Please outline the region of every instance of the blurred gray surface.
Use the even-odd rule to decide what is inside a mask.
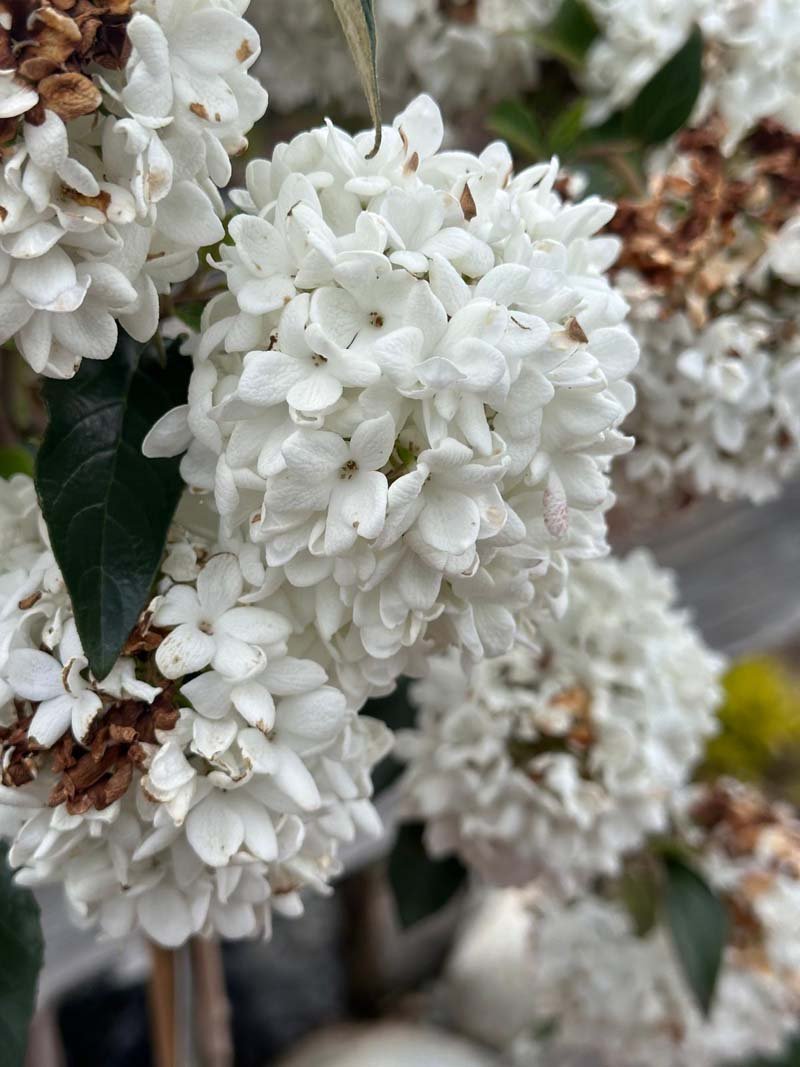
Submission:
[[[788,485],[781,499],[757,508],[746,503],[724,504],[714,501],[702,502],[658,524],[615,539],[615,548],[624,552],[637,545],[648,545],[660,563],[677,570],[683,602],[694,610],[697,623],[710,645],[731,655],[779,648],[800,637],[800,481]]]

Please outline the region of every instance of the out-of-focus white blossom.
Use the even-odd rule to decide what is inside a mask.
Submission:
[[[557,0],[384,0],[375,9],[380,49],[378,53],[381,94],[386,108],[401,108],[419,91],[429,92],[439,101],[448,120],[463,110],[534,86],[539,71],[533,31],[549,22],[558,8]],[[358,80],[331,8],[314,0],[295,0],[289,5],[276,0],[261,0],[251,9],[253,19],[263,38],[263,53],[257,69],[269,86],[274,108],[290,112],[302,106],[335,104],[350,110],[364,109]]]
[[[583,563],[571,571],[567,589],[569,607],[562,619],[536,618],[537,651],[520,641],[508,655],[482,662],[466,677],[454,655],[433,660],[429,677],[415,684],[411,694],[420,709],[416,729],[398,734],[397,752],[408,764],[402,784],[406,815],[426,820],[426,844],[434,855],[456,853],[492,884],[523,884],[540,875],[560,891],[573,892],[595,876],[617,872],[621,857],[666,824],[672,793],[686,782],[714,728],[721,660],[705,647],[685,612],[676,608],[673,575],[658,569],[646,554],[636,553],[623,562],[612,560]]]
[[[319,664],[305,658],[279,605],[247,583],[234,554],[212,553],[185,535],[175,535],[164,566],[183,581],[162,577],[159,594],[132,637],[130,650],[101,683],[88,673],[67,594],[41,526],[32,482],[23,476],[0,484],[0,533],[4,548],[0,588],[0,673],[2,777],[0,788],[0,833],[11,841],[10,859],[22,884],[62,883],[75,916],[114,937],[139,929],[162,945],[178,945],[195,933],[215,931],[230,938],[269,932],[272,909],[293,915],[303,911],[299,891],[308,886],[323,892],[338,868],[337,844],[381,830],[371,802],[370,770],[388,748],[388,731],[378,722],[356,714]]]
[[[734,782],[710,787],[692,787],[684,797],[687,839],[696,847],[703,874],[728,908],[731,927],[709,1017],[703,1016],[681,970],[668,931],[661,924],[643,936],[636,936],[630,914],[616,901],[588,896],[568,908],[532,910],[529,950],[537,968],[527,990],[534,1017],[516,1044],[515,1063],[522,1067],[559,1065],[583,1058],[612,1067],[710,1067],[780,1053],[796,1025],[800,1004],[798,933],[800,929],[800,828],[793,817]],[[551,1024],[545,1038],[530,1036],[545,1023]]]
[[[222,523],[222,543],[240,555],[249,580],[274,592],[314,660],[324,664],[355,707],[371,692],[387,692],[403,670],[419,674],[430,647],[459,644],[473,659],[506,651],[515,633],[515,612],[531,599],[535,587],[557,600],[569,561],[599,555],[605,551],[605,511],[612,502],[606,473],[612,457],[631,445],[617,429],[634,402],[626,377],[637,360],[637,347],[622,324],[627,306],[604,277],[618,249],[615,239],[595,236],[614,209],[596,198],[566,204],[555,191],[556,161],[514,175],[507,146],[494,142],[480,156],[440,150],[443,123],[432,99],[422,96],[385,131],[379,155],[368,160],[369,133],[352,138],[331,125],[300,135],[248,169],[248,189],[235,197],[246,212],[234,218],[221,258],[229,289],[206,308],[187,408],[168,414],[145,442],[149,454],[176,453],[192,440],[181,470],[196,491],[213,492]]]
[[[727,125],[723,148],[729,153],[762,118],[773,118],[800,133],[800,12],[793,0],[650,0],[630,4],[624,0],[587,0],[587,5],[600,26],[601,34],[589,50],[586,83],[592,98],[587,114],[590,122],[600,122],[632,101],[638,92],[685,42],[694,24],[700,26],[704,42],[703,85],[692,121],[699,121],[716,111]]]
[[[624,473],[635,493],[640,486],[666,509],[684,494],[691,496],[711,494],[727,499],[745,497],[758,504],[778,494],[784,482],[800,468],[800,301],[794,294],[770,306],[755,300],[698,328],[681,312],[662,318],[656,300],[636,300],[633,279],[629,293],[634,310],[632,323],[643,354],[636,376],[637,406],[626,428],[637,437],[637,446],[625,460]]]
[[[637,388],[637,404],[626,426],[638,443],[618,468],[628,482],[620,496],[633,513],[669,509],[697,495],[714,494],[724,499],[746,498],[759,503],[778,494],[783,484],[800,469],[800,294],[795,263],[798,221],[796,177],[800,154],[800,137],[773,122],[761,124],[730,159],[721,154],[719,121],[680,134],[672,148],[654,159],[647,197],[623,202],[612,226],[624,241],[615,279],[631,305],[630,326],[641,348],[641,360],[632,375]]]
[[[137,340],[150,340],[158,323],[158,295],[196,272],[198,248],[221,240],[223,206],[217,187],[227,184],[231,171],[229,154],[243,150],[246,132],[266,108],[266,93],[248,72],[260,52],[258,37],[242,16],[247,0],[171,0],[162,4],[149,0],[98,0],[92,21],[66,3],[34,5],[19,4],[9,26],[0,27],[0,54],[15,57],[19,69],[3,72],[0,90],[3,149],[0,167],[0,343],[12,338],[35,371],[54,377],[71,377],[83,358],[107,359],[116,343],[118,321]],[[51,53],[56,46],[79,50],[69,58],[77,69],[44,77],[52,68]],[[96,35],[83,43],[81,26],[95,25]],[[51,36],[37,40],[38,25],[47,25]]]

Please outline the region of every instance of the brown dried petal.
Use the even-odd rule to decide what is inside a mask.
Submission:
[[[66,121],[90,114],[96,110],[102,102],[101,93],[89,78],[76,72],[48,76],[38,86],[40,96],[46,107],[54,112]]]

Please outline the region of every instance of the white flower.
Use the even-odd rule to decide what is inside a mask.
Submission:
[[[139,621],[131,657],[121,658],[101,684],[88,674],[67,595],[41,532],[32,481],[21,477],[0,485],[0,529],[6,549],[0,569],[0,834],[11,841],[10,859],[22,884],[63,883],[68,901],[79,918],[116,938],[137,929],[166,946],[176,946],[200,932],[235,937],[269,934],[273,909],[289,915],[302,914],[301,888],[324,892],[340,868],[336,849],[360,834],[380,834],[380,821],[371,803],[371,769],[387,751],[390,733],[381,723],[359,716],[319,662],[302,654],[307,643],[279,590],[253,586],[244,576],[248,556],[209,550],[186,532],[174,531],[168,560],[183,582],[161,573],[157,598]],[[159,672],[175,680],[161,689],[145,681]],[[57,657],[43,650],[57,646]]]
[[[239,563],[233,555],[223,554],[212,557],[197,577],[196,587],[178,584],[172,586],[156,609],[153,618],[155,625],[174,627],[157,650],[156,663],[166,678],[178,678],[198,671],[210,664],[224,676],[234,679],[248,678],[265,666],[266,656],[262,646],[280,645],[289,636],[290,624],[276,613],[253,606],[237,606],[244,586]]]
[[[158,296],[196,271],[198,248],[221,240],[223,204],[216,188],[230,180],[230,155],[245,147],[244,135],[266,108],[266,94],[247,72],[260,49],[255,31],[223,0],[175,0],[167,4],[136,0],[134,13],[101,12],[95,47],[101,48],[106,28],[125,37],[131,53],[120,68],[118,54],[101,56],[97,67],[92,52],[74,56],[74,72],[97,98],[74,116],[53,111],[34,85],[10,70],[0,80],[0,117],[19,120],[16,135],[4,150],[0,174],[0,344],[12,338],[35,371],[54,377],[72,377],[83,358],[106,359],[115,348],[118,321],[139,341],[149,341],[158,323]],[[34,19],[21,40],[14,36],[23,18],[11,23],[11,55],[20,55],[38,47]],[[82,39],[69,4],[58,16],[69,41]],[[41,102],[44,116],[26,114]]]
[[[7,666],[7,681],[16,696],[39,704],[29,727],[29,737],[42,747],[49,748],[70,728],[78,742],[85,741],[96,718],[102,709],[102,701],[82,676],[88,665],[82,649],[75,624],[71,621],[65,629],[58,646],[58,658],[36,649],[19,649],[10,654]]]
[[[632,918],[620,900],[589,896],[567,907],[556,908],[540,898],[529,911],[529,957],[535,964],[527,992],[531,1013],[512,1062],[520,1066],[556,1062],[569,1055],[624,1067],[652,1064],[665,1067],[707,1067],[781,1054],[795,1026],[799,1006],[796,934],[800,920],[797,865],[800,830],[792,815],[735,783],[725,782],[709,787],[691,787],[680,800],[686,811],[683,829],[700,862],[704,876],[728,908],[730,930],[709,1016],[702,1015],[677,959],[669,933],[661,922],[642,936],[636,935]],[[549,1036],[533,1036],[546,1020]]]
[[[618,429],[634,400],[625,378],[637,359],[636,345],[621,324],[627,307],[604,278],[618,243],[596,235],[614,209],[596,198],[568,205],[555,193],[556,160],[512,177],[510,152],[498,142],[480,156],[439,152],[444,128],[434,101],[421,96],[384,133],[383,148],[368,161],[369,133],[351,138],[332,126],[302,134],[248,169],[248,189],[235,198],[247,213],[236,218],[220,255],[230,290],[209,304],[195,352],[188,409],[168,414],[147,438],[147,454],[175,454],[191,440],[181,471],[196,491],[213,492],[224,542],[266,571],[252,579],[278,589],[317,658],[357,706],[373,690],[387,691],[400,672],[423,659],[432,645],[463,644],[473,656],[504,651],[513,636],[512,612],[532,597],[536,577],[566,570],[566,560],[604,552],[604,512],[611,504],[607,472],[612,456],[630,446]]]
[[[417,728],[399,735],[397,751],[408,763],[402,787],[406,814],[426,820],[428,844],[434,854],[457,853],[493,884],[522,884],[541,874],[560,890],[573,891],[598,874],[614,874],[623,855],[640,844],[646,834],[664,828],[672,792],[687,780],[715,726],[713,711],[719,698],[720,660],[706,649],[684,613],[674,608],[675,590],[671,574],[659,571],[645,554],[636,554],[623,563],[610,560],[580,564],[571,569],[567,586],[569,607],[561,619],[534,617],[538,652],[520,640],[510,654],[482,662],[466,675],[455,655],[433,660],[429,677],[415,684],[411,693],[419,708]]]

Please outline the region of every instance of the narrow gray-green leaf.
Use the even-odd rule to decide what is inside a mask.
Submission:
[[[729,928],[728,916],[724,904],[698,873],[676,856],[666,855],[664,859],[665,878],[664,893],[665,917],[680,966],[704,1016],[710,1013]]]
[[[147,602],[164,548],[167,532],[183,488],[178,459],[148,459],[140,451],[145,434],[164,413],[185,401],[191,362],[171,350],[164,367],[152,346],[144,348],[121,331],[116,350],[108,361],[85,360],[74,379],[45,382],[43,393],[51,421],[37,459],[36,485],[54,552],[72,600],[76,623],[92,672],[100,680],[111,670],[127,637]]]
[[[25,1061],[30,1020],[34,1009],[37,983],[43,960],[43,942],[40,925],[38,906],[31,892],[14,885],[6,858],[6,848],[0,849],[0,1045],[3,1067],[22,1067]]]
[[[374,8],[374,0],[332,0],[334,8],[341,24],[357,70],[368,105],[375,130],[375,142],[368,158],[375,156],[379,150],[382,136],[380,98],[377,70],[377,35]]]

